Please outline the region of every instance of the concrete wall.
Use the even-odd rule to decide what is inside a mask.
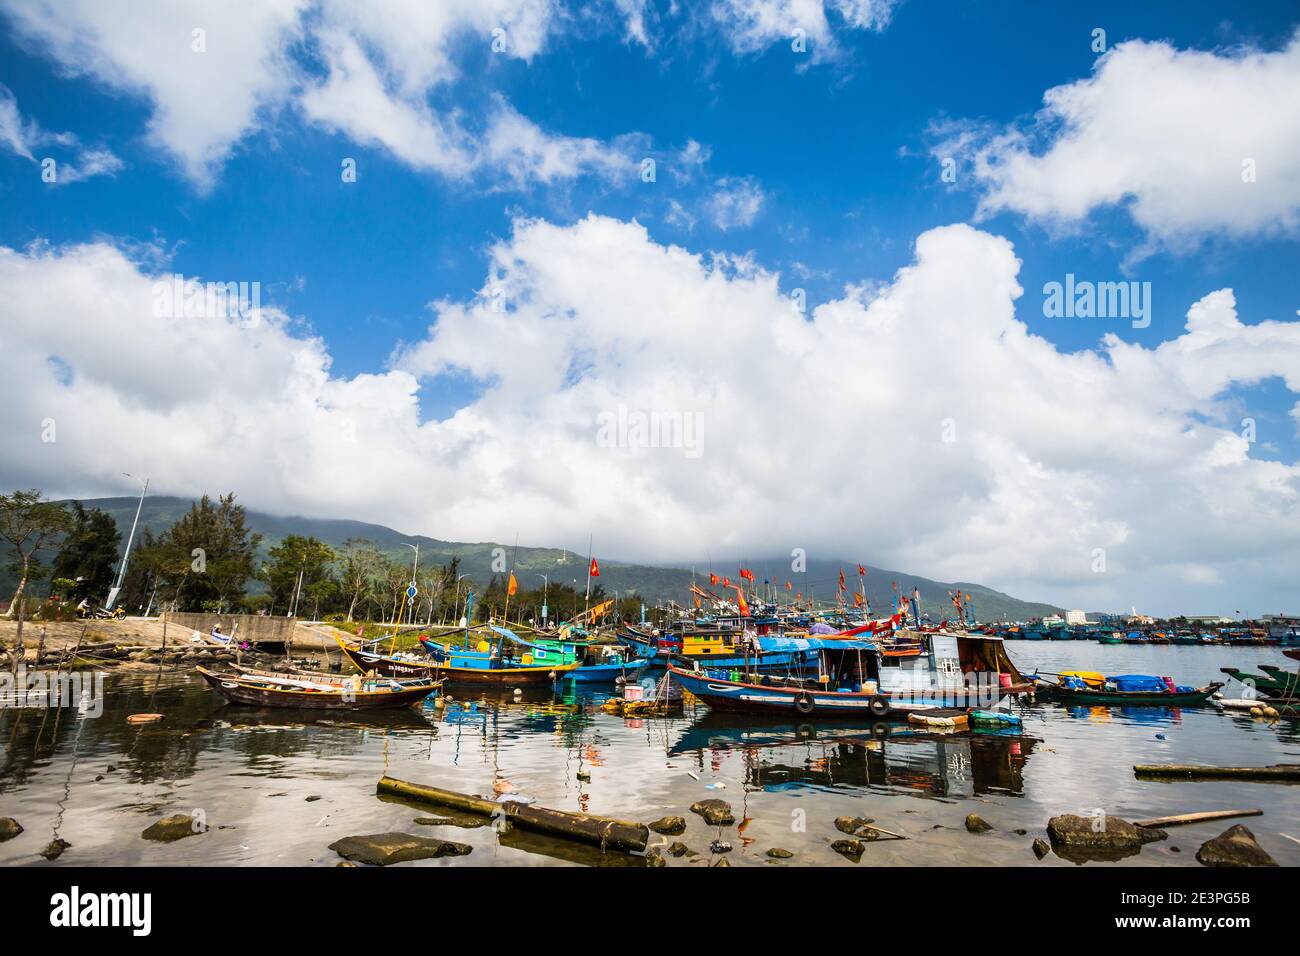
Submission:
[[[196,630],[207,636],[214,625],[219,625],[218,629],[222,634],[229,635],[233,633],[238,640],[253,643],[282,643],[293,640],[296,619],[287,617],[238,614],[192,613],[168,612],[165,616],[169,626],[181,628],[187,633]]]

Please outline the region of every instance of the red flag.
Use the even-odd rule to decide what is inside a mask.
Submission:
[[[785,586],[788,592],[792,590],[793,589],[792,584],[788,579]]]
[[[800,591],[796,592],[796,599],[798,600],[802,600],[802,593],[803,592]]]
[[[714,586],[718,585],[718,578],[716,574],[710,573],[709,577],[710,579],[710,584]]]
[[[858,571],[860,576],[865,576],[866,572],[866,568],[862,564],[858,564]]]
[[[845,575],[843,569],[840,569],[839,576],[839,586],[838,584],[840,590],[846,590]]]
[[[594,556],[591,561],[589,572],[591,577],[600,577],[600,572],[598,564]]]
[[[731,587],[731,583],[729,577],[724,576],[722,583],[722,585],[725,589]]]

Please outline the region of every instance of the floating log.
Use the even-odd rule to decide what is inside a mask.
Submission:
[[[1149,776],[1194,779],[1234,779],[1264,781],[1300,781],[1300,764],[1279,764],[1263,767],[1222,767],[1191,765],[1134,765],[1135,776]]]
[[[1233,810],[1225,810],[1194,812],[1162,817],[1133,821],[1135,826],[1147,828],[1166,828],[1172,826],[1250,816],[1258,816],[1263,814],[1262,809]]]
[[[649,829],[643,824],[587,814],[580,814],[554,810],[507,800],[498,803],[478,797],[412,783],[385,776],[378,782],[377,791],[400,795],[414,800],[452,807],[485,816],[495,817],[503,813],[512,824],[521,828],[596,845],[606,849],[638,853],[644,852],[649,839]]]

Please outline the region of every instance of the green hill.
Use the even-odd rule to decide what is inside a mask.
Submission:
[[[249,528],[262,534],[262,555],[289,534],[312,536],[336,548],[351,538],[367,539],[403,563],[412,556],[406,544],[420,544],[420,565],[445,564],[454,556],[460,558],[462,570],[482,582],[491,579],[494,548],[504,548],[510,556],[514,547],[492,542],[452,542],[420,535],[406,535],[386,526],[351,520],[279,516],[251,510],[247,512]],[[977,618],[1023,620],[1062,610],[1049,604],[1026,602],[978,584],[941,582],[898,571],[868,567],[866,593],[875,614],[892,605],[891,582],[897,581],[902,592],[909,595],[913,587],[919,588],[923,610],[942,618],[952,609],[947,594],[959,588],[972,595]],[[691,569],[631,563],[598,556],[605,593],[635,591],[650,605],[669,599],[688,603]],[[754,571],[760,586],[766,576],[784,598],[787,578],[796,589],[827,603],[835,598],[840,568],[844,569],[849,589],[860,589],[854,562],[809,559],[805,574],[789,573],[789,558],[744,562]],[[546,574],[552,582],[586,584],[587,557],[564,549],[519,547],[511,564],[523,587],[536,588]],[[190,498],[146,497],[139,525],[160,534],[190,508]],[[125,541],[137,506],[137,498],[116,497],[83,500],[88,508],[101,508],[115,519]],[[714,568],[715,573],[736,578],[739,564],[730,563]],[[707,587],[709,568],[696,567],[696,581]],[[12,593],[11,573],[2,573],[0,585]]]

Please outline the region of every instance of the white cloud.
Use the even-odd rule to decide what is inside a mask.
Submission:
[[[759,52],[778,42],[790,43],[796,30],[802,30],[805,37],[811,41],[809,51],[815,58],[830,53],[836,48],[832,20],[845,29],[881,31],[887,27],[898,0],[714,0],[710,8],[711,15],[721,28],[734,51],[743,54]]]
[[[235,4],[212,3],[201,0],[173,0],[164,4],[107,3],[97,0],[0,0],[20,38],[51,56],[70,75],[89,75],[113,88],[146,97],[155,107],[147,125],[149,142],[175,157],[188,177],[205,186],[245,132],[254,126],[258,109],[274,107],[283,101],[293,84],[295,72],[284,48],[298,36],[300,14],[307,0],[249,0]],[[193,30],[205,30],[206,53],[195,52]]]
[[[1300,393],[1300,322],[1241,323],[1230,290],[1212,291],[1190,309],[1185,333],[1152,349],[1107,338],[1099,351],[1060,352],[1015,318],[1019,262],[1007,240],[958,224],[919,236],[914,263],[883,284],[863,283],[805,316],[795,312],[775,277],[749,260],[656,244],[639,224],[592,216],[568,226],[525,220],[492,251],[482,299],[439,303],[427,338],[397,352],[392,369],[345,378],[331,374],[328,348],[272,309],[256,329],[220,320],[160,320],[151,313],[151,275],[107,244],[0,252],[0,322],[7,331],[0,376],[13,385],[0,411],[4,482],[64,493],[104,492],[123,469],[151,474],[162,491],[238,490],[250,504],[274,511],[356,517],[454,539],[578,544],[594,529],[603,554],[691,561],[710,552],[848,554],[942,578],[984,581],[1017,594],[1085,607],[1275,611],[1300,571],[1300,467],[1252,458],[1224,392],[1275,376]],[[674,448],[607,447],[598,442],[597,415],[620,410],[701,415],[699,457]],[[446,420],[420,421],[419,382],[445,373],[478,380],[482,392]],[[40,441],[46,417],[57,421],[58,442]],[[1106,574],[1092,572],[1096,547],[1106,551]]]
[[[6,146],[11,152],[35,163],[51,157],[37,157],[33,151],[52,147],[59,152],[70,149],[77,150],[76,160],[72,162],[56,160],[54,183],[64,185],[90,178],[97,175],[112,175],[122,168],[122,161],[109,150],[102,148],[81,149],[77,136],[71,133],[56,133],[43,130],[36,121],[23,119],[14,94],[0,84],[0,145]]]
[[[733,228],[750,226],[758,216],[766,197],[755,180],[748,177],[739,178],[729,177],[717,180],[714,191],[707,204],[709,214],[717,227],[725,231]]]
[[[0,0],[21,39],[55,59],[64,70],[149,99],[154,109],[147,128],[150,141],[176,158],[185,174],[201,188],[210,188],[222,165],[244,137],[268,125],[291,104],[310,121],[364,146],[384,149],[407,166],[460,179],[476,174],[520,185],[535,181],[550,183],[587,174],[614,176],[633,159],[625,151],[645,139],[631,134],[608,142],[547,132],[498,98],[483,122],[475,122],[454,105],[461,73],[458,63],[470,44],[480,44],[482,55],[529,61],[539,54],[561,18],[555,0],[250,0],[235,5],[183,0],[162,5],[110,4],[94,0]],[[0,137],[15,128],[0,103]],[[193,30],[202,30],[203,52],[196,52]]]
[[[1183,247],[1215,232],[1237,237],[1295,232],[1300,221],[1300,36],[1299,32],[1276,53],[1243,48],[1219,53],[1176,49],[1164,42],[1135,41],[1119,44],[1099,59],[1090,77],[1046,91],[1043,108],[1029,129],[982,130],[962,125],[934,149],[935,156],[967,157],[983,194],[980,214],[1009,210],[1052,224],[1077,223],[1101,207],[1124,206],[1156,246]],[[1253,170],[1255,182],[1244,181],[1243,172]]]

